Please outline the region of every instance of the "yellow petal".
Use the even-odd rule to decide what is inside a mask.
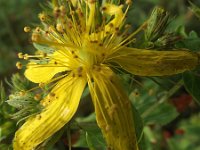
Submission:
[[[115,28],[118,28],[123,25],[122,24],[125,18],[124,19],[125,15],[126,14],[124,14],[121,6],[119,6],[112,4],[111,4],[108,3],[104,4],[103,8],[103,12],[108,15],[113,16],[115,17],[107,23],[104,27],[103,31],[98,32],[96,33],[92,33],[90,36],[90,38],[97,40],[99,40],[94,38],[100,37],[100,39],[102,39],[106,37],[106,32],[115,32]],[[112,28],[111,30],[111,26],[113,26]]]
[[[185,50],[177,50],[165,51],[147,50],[143,49],[129,48],[126,47],[121,49],[117,52],[108,58],[108,61],[111,62],[117,63],[120,67],[129,72],[135,75],[146,76],[158,76],[171,75],[181,73],[185,71],[194,69],[199,63],[199,54],[197,53]]]
[[[53,59],[47,64],[43,64],[29,63],[27,66],[27,70],[26,68],[25,74],[26,78],[27,78],[31,81],[36,83],[40,83],[43,82],[43,83],[47,82],[52,79],[54,75],[60,72],[62,72],[68,70],[69,70],[69,65],[68,67],[69,62],[68,58],[61,52],[56,51],[53,55],[51,59]]]
[[[45,97],[50,101],[51,101],[41,113],[35,116],[28,119],[16,133],[15,136],[13,143],[14,150],[32,150],[38,145],[51,136],[65,125],[72,117],[76,111],[79,104],[80,99],[86,83],[85,79],[78,77],[77,78],[70,76],[69,76],[59,81],[59,82],[54,88],[49,96]]]
[[[101,68],[101,71],[97,71],[92,73],[92,78],[94,81],[93,85],[89,78],[89,86],[95,108],[97,122],[102,131],[103,134],[106,140],[107,144],[109,148],[107,149],[116,150],[138,150],[138,149],[135,130],[134,125],[133,116],[130,102],[127,95],[123,90],[119,81],[119,80],[115,74],[109,69],[105,67],[106,68]]]

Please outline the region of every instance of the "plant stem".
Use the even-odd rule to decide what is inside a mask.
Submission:
[[[183,83],[182,78],[178,83],[169,90],[169,92],[159,99],[159,101],[154,104],[150,107],[143,113],[142,113],[141,117],[142,115],[142,119],[143,118],[147,117],[149,113],[150,113],[154,110],[157,108],[155,107],[157,107],[162,103],[167,100],[175,93],[183,86]]]

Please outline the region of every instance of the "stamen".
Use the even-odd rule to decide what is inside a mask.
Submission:
[[[64,32],[63,27],[61,23],[58,23],[56,26],[57,31],[61,33],[63,33]]]
[[[132,5],[133,1],[132,3],[132,0],[126,0],[125,4],[126,3],[128,5]]]
[[[41,83],[43,82],[39,83],[39,87],[43,89],[45,87],[45,83]]]
[[[44,22],[47,20],[47,15],[43,12],[44,13],[40,13],[38,16],[41,21]]]
[[[36,33],[33,33],[31,39],[33,42],[39,42],[41,38],[40,34]]]
[[[23,59],[21,58],[25,58],[24,57],[23,53],[19,52],[21,53],[18,53],[18,58]]]
[[[29,26],[25,26],[27,27],[24,27],[24,32],[28,33],[29,31],[30,33],[31,29]]]
[[[34,97],[35,100],[38,101],[41,99],[41,95],[40,94],[36,94]]]
[[[17,62],[16,65],[16,66],[18,69],[22,69],[22,65],[21,62]]]

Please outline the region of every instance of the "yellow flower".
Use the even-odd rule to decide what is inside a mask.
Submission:
[[[109,149],[114,150],[138,150],[138,146],[136,136],[131,105],[127,95],[123,90],[120,80],[113,70],[125,70],[133,74],[143,76],[159,76],[177,74],[195,68],[198,64],[198,54],[187,51],[159,51],[130,48],[126,46],[135,40],[133,37],[144,27],[142,26],[132,34],[128,35],[129,26],[125,24],[125,19],[129,8],[130,0],[124,5],[117,5],[110,2],[104,3],[101,7],[98,1],[94,0],[79,0],[72,3],[69,1],[62,5],[62,2],[54,1],[52,14],[43,13],[42,18],[43,28],[38,27],[33,31],[32,38],[34,45],[38,48],[38,52],[34,55],[25,54],[23,59],[29,59],[30,61],[25,72],[26,77],[33,82],[38,83],[40,87],[47,85],[52,85],[53,87],[49,95],[40,102],[45,108],[41,113],[28,119],[16,133],[13,143],[14,150],[32,150],[45,140],[51,136],[66,124],[73,116],[77,109],[82,94],[86,85],[90,86],[89,87],[95,109],[97,122],[106,140]]]

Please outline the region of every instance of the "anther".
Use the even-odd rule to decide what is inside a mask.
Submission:
[[[42,57],[44,58],[47,57],[47,53],[42,53]]]
[[[56,26],[57,31],[62,33],[63,32],[63,28],[62,24],[58,23]]]
[[[74,58],[78,58],[78,56],[76,55],[74,55]]]
[[[118,31],[119,31],[119,27],[116,27],[115,30]]]
[[[24,28],[24,32],[26,32],[26,33],[31,31],[31,28],[27,26],[25,27]]]
[[[16,65],[16,66],[18,69],[22,69],[22,65],[21,62],[17,62]]]
[[[126,0],[125,4],[126,3],[128,5],[132,5],[132,0]]]
[[[45,31],[45,34],[48,35],[49,33],[49,31]]]
[[[39,87],[42,88],[46,87],[45,86],[45,83],[41,83],[43,82],[39,83]]]
[[[41,99],[41,95],[40,94],[37,94],[34,96],[34,100],[39,101]]]
[[[38,16],[39,18],[42,22],[46,21],[47,17],[46,14],[42,13],[41,12]]]
[[[23,96],[27,93],[26,92],[22,90],[22,91],[19,92],[20,97],[21,96]]]
[[[107,8],[105,6],[101,8],[102,11],[106,11]]]
[[[29,56],[30,55],[26,54],[22,57],[26,60],[28,60]]]
[[[49,93],[48,98],[50,98],[50,99],[54,97],[55,97],[55,93],[51,93],[53,92]]]
[[[60,9],[57,7],[55,7],[54,10],[54,15],[57,19],[59,17],[60,13]]]
[[[38,42],[40,38],[40,35],[36,33],[33,33],[31,38],[33,42]]]
[[[107,55],[104,53],[102,53],[101,56],[104,57]]]
[[[80,73],[83,71],[83,67],[81,66],[77,68],[77,72]]]
[[[109,25],[112,29],[114,27],[113,23],[110,23]]]
[[[23,54],[21,52],[19,53],[18,54],[18,58],[22,59],[23,58],[24,58]]]
[[[72,75],[72,77],[75,77],[76,76],[74,72]]]
[[[41,31],[40,27],[36,27],[35,31],[39,33]]]
[[[63,5],[59,7],[61,8],[60,9],[61,13],[64,13],[62,14],[66,13],[66,9]]]

